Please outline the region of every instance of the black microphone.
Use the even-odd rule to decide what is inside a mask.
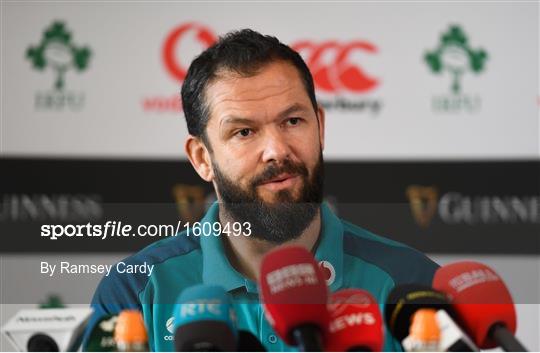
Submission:
[[[265,348],[255,335],[248,331],[242,330],[238,330],[238,335],[237,352],[264,352],[268,351]]]
[[[385,305],[385,319],[388,328],[392,335],[402,343],[409,335],[413,317],[415,313],[421,309],[434,309],[436,312],[436,320],[441,337],[440,341],[441,345],[440,349],[446,351],[479,351],[472,341],[454,321],[455,315],[445,294],[437,291],[427,286],[412,284],[398,285],[390,292]]]

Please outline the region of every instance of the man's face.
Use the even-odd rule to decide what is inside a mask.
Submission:
[[[209,107],[210,118],[206,132],[212,151],[211,155],[214,185],[225,208],[237,221],[247,221],[252,223],[254,235],[270,241],[281,242],[295,238],[309,225],[315,215],[322,198],[322,171],[323,113],[318,119],[296,68],[289,63],[279,61],[263,66],[255,76],[243,77],[232,73],[226,74],[208,87],[206,93],[206,101]]]

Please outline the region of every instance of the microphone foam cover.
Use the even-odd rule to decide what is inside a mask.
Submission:
[[[128,310],[123,310],[118,316],[114,331],[114,338],[116,342],[135,343],[146,343],[148,340],[146,329],[144,323],[143,317],[141,311],[130,309]]]
[[[255,335],[248,331],[242,330],[238,330],[238,339],[237,352],[264,352],[268,351],[265,348]]]
[[[219,321],[194,321],[178,327],[175,331],[174,343],[175,351],[181,352],[204,351],[225,351],[229,352],[236,351],[237,346],[235,336],[228,325]]]
[[[204,285],[197,285],[183,290],[174,309],[175,345],[177,351],[205,351],[209,350],[232,351],[236,349],[236,338],[237,333],[233,308],[231,299],[228,293],[222,288],[218,286]]]
[[[294,328],[305,324],[314,325],[320,328],[321,334],[324,336],[328,323],[328,313],[327,309],[328,291],[324,276],[311,253],[302,247],[296,246],[284,246],[275,249],[266,254],[262,261],[260,276],[260,295],[267,319],[273,327],[275,331],[288,345],[296,345],[291,334]]]
[[[463,261],[447,265],[440,268],[436,271],[433,282],[433,287],[445,293],[449,296],[454,309],[463,325],[471,336],[477,346],[483,349],[495,348],[497,344],[488,337],[489,329],[496,323],[503,323],[514,335],[516,330],[516,316],[515,309],[511,295],[507,287],[495,271],[483,264],[470,261]]]
[[[329,351],[346,351],[356,348],[362,348],[371,351],[382,351],[384,340],[384,334],[382,316],[377,302],[369,292],[359,289],[345,289],[337,292],[332,295],[328,307],[330,314],[330,320],[326,350]]]
[[[105,315],[98,320],[94,325],[88,338],[85,351],[92,352],[96,352],[117,351],[116,340],[115,342],[114,336],[115,328],[118,317],[118,315]]]
[[[405,284],[394,287],[388,296],[384,311],[385,319],[388,328],[392,335],[401,342],[404,338],[408,336],[412,321],[412,317],[417,310],[430,308],[437,310],[442,309],[448,312],[451,310],[448,300],[445,294],[437,291],[428,286],[412,284]]]

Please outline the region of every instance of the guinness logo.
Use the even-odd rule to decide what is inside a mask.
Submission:
[[[437,210],[438,202],[438,190],[434,187],[425,187],[417,185],[412,185],[407,188],[406,193],[411,209],[412,214],[415,220],[421,227],[426,228],[428,227]]]
[[[173,187],[172,192],[176,202],[178,212],[182,220],[186,222],[193,222],[198,220],[204,213],[204,207],[205,195],[203,187],[194,185],[177,184]]]

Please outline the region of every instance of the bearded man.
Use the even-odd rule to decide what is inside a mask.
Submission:
[[[262,35],[252,30],[243,30],[227,34],[197,57],[191,64],[182,88],[182,101],[189,134],[185,143],[185,151],[193,167],[202,179],[213,184],[217,198],[200,223],[221,224],[211,229],[234,229],[235,223],[243,228],[240,236],[229,233],[195,236],[186,231],[175,237],[159,241],[125,260],[125,263],[155,265],[152,275],[123,275],[114,273],[103,279],[95,293],[92,305],[95,311],[90,327],[102,316],[114,314],[126,308],[136,308],[142,311],[148,332],[150,349],[157,351],[174,351],[171,326],[172,311],[177,297],[184,289],[197,284],[219,285],[231,294],[234,301],[239,329],[250,330],[269,351],[295,351],[278,338],[267,321],[258,299],[257,282],[261,260],[267,251],[284,244],[300,245],[311,251],[316,259],[324,264],[329,289],[333,292],[343,288],[360,288],[369,291],[382,305],[393,286],[404,283],[430,284],[438,266],[424,255],[402,244],[380,237],[337,217],[323,200],[323,162],[325,111],[317,104],[312,75],[300,55],[274,37]],[[384,350],[401,350],[400,344],[387,333]]]

